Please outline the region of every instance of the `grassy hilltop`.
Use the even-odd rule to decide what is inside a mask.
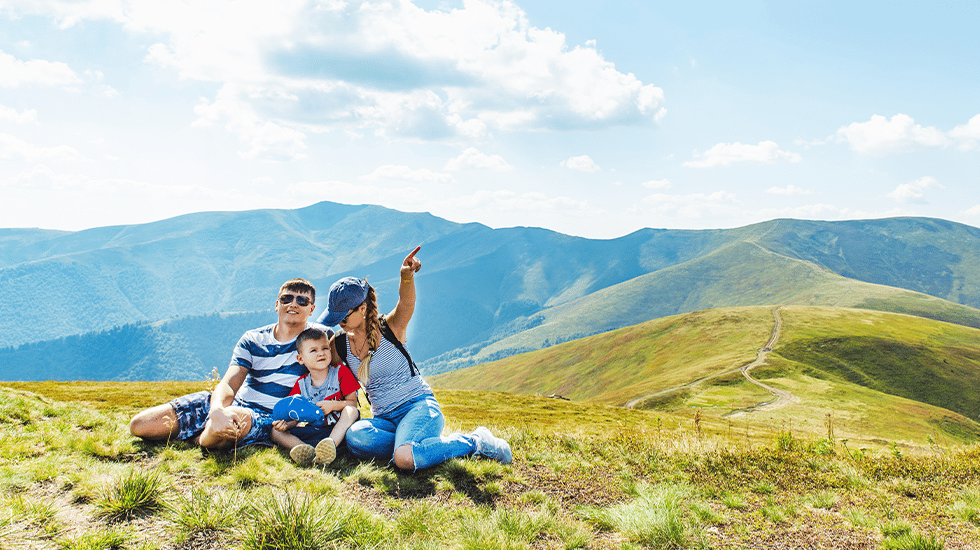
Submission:
[[[436,389],[447,416],[447,433],[486,425],[512,442],[513,465],[460,458],[410,476],[385,465],[342,459],[330,468],[298,468],[275,449],[243,449],[229,455],[207,455],[181,444],[146,444],[129,436],[125,425],[134,411],[207,386],[210,382],[7,382],[0,386],[0,548],[181,549],[365,548],[380,549],[783,549],[787,548],[980,550],[980,450],[977,423],[978,330],[903,315],[834,308],[757,308],[712,310],[658,320],[432,379],[437,384],[495,383],[519,393]],[[774,409],[769,391],[748,382],[738,369],[758,362],[759,348],[770,342],[777,315],[782,328],[773,349],[749,374],[792,397]],[[558,391],[574,401],[541,397]]]
[[[814,434],[821,433],[828,412],[839,435],[857,440],[896,439],[924,442],[929,436],[966,444],[980,439],[980,333],[978,329],[906,315],[854,309],[791,306],[779,308],[781,335],[764,363],[752,371],[752,377],[791,393],[793,398],[782,408],[753,412],[756,422],[787,426]],[[747,381],[738,370],[754,361],[773,333],[774,319],[771,307],[716,309],[663,318],[493,362],[432,377],[433,383],[445,387],[545,395],[557,394],[574,400],[620,405],[635,401],[638,407],[677,413],[699,410],[703,416],[722,419],[772,399],[771,393]]]
[[[733,426],[713,418],[638,410],[513,394],[438,390],[452,430],[487,425],[511,440],[515,462],[508,466],[481,460],[457,459],[414,475],[401,474],[384,465],[343,459],[330,468],[298,468],[275,449],[244,449],[230,455],[207,455],[181,444],[147,445],[128,436],[125,424],[133,410],[206,383],[7,383],[0,390],[0,548],[56,549],[271,549],[275,548],[468,549],[750,549],[819,548],[977,549],[980,538],[980,446],[961,446],[935,442],[932,447],[892,446],[861,448],[829,434],[822,438],[801,435],[788,428],[740,421]],[[60,400],[77,394],[76,404]]]

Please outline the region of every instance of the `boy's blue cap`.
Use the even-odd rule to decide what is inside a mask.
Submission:
[[[298,395],[293,395],[279,400],[274,406],[272,415],[274,420],[293,420],[310,424],[316,424],[323,423],[325,416],[322,409],[308,399]]]
[[[355,277],[346,277],[337,281],[330,287],[327,311],[322,314],[318,322],[329,327],[337,325],[350,311],[363,303],[367,296],[369,286],[366,280],[359,279]]]

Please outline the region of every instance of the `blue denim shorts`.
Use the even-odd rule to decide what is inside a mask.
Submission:
[[[177,421],[178,430],[173,439],[183,441],[191,442],[203,432],[210,410],[211,391],[200,391],[194,393],[178,397],[171,401]],[[242,447],[253,444],[271,445],[272,417],[270,413],[254,409],[243,403],[236,400],[234,404],[250,411],[252,422],[250,432],[235,446]]]
[[[236,400],[235,405],[242,407],[250,412],[252,421],[250,430],[243,439],[238,442],[236,446],[240,448],[248,445],[257,444],[269,446],[274,446],[271,440],[272,424],[273,421],[271,412],[266,412],[254,409]]]
[[[173,439],[184,441],[191,441],[203,432],[210,410],[210,403],[211,391],[200,391],[190,394],[181,396],[170,401],[176,417],[178,430]]]

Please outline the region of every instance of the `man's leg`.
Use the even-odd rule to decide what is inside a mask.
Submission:
[[[173,406],[167,403],[144,410],[132,418],[129,425],[130,432],[134,436],[152,440],[165,440],[170,439],[177,435],[179,428]]]
[[[130,422],[130,430],[132,435],[151,440],[178,440],[196,443],[196,437],[200,434],[204,427],[210,407],[210,392],[201,391],[178,397],[166,404],[156,406],[138,413]]]
[[[220,420],[209,414],[199,439],[199,445],[211,450],[225,450],[234,447],[240,442],[245,439],[252,429],[253,425],[252,410],[235,405],[223,408],[228,417],[226,419],[224,414]]]

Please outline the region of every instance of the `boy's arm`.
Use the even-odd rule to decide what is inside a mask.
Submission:
[[[295,427],[298,423],[298,421],[277,420],[272,422],[272,427],[276,430],[281,432],[285,432]]]
[[[348,394],[344,397],[344,401],[340,401],[346,406],[353,406],[358,409],[359,403],[357,396],[357,391]]]
[[[345,401],[336,399],[328,399],[318,402],[317,404],[325,414],[329,414],[330,412],[342,410],[349,404]]]
[[[345,407],[350,406],[358,407],[357,391],[349,393],[342,398],[344,399],[329,399],[318,402],[317,404],[325,414],[335,411],[343,410]]]

